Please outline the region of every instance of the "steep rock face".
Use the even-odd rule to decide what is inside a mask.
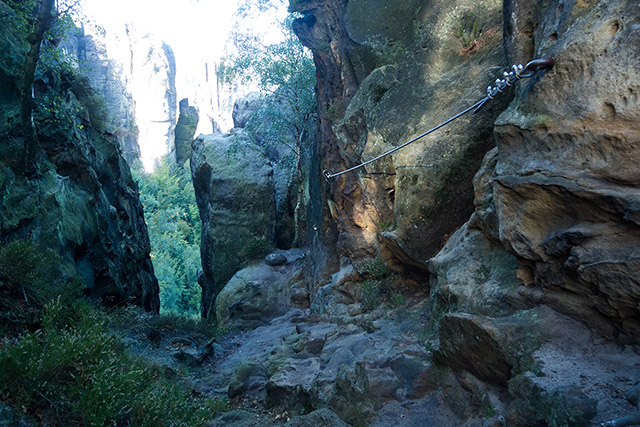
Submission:
[[[114,51],[128,50],[129,44],[125,34],[121,34],[102,32],[97,28],[91,25],[87,25],[77,30],[75,40],[69,37],[66,42],[74,44],[70,47],[74,49],[80,65],[85,70],[93,88],[97,90],[104,98],[108,114],[106,118],[108,122],[107,126],[119,143],[128,162],[133,165],[140,157],[140,148],[138,144],[138,130],[135,117],[135,103],[129,90],[130,80],[130,66],[119,58]]]
[[[22,40],[11,32],[10,20],[12,11],[0,1],[3,12],[0,16],[0,46],[8,59],[0,61],[1,113],[0,139],[2,143],[0,162],[0,241],[5,242],[17,239],[28,239],[59,254],[64,260],[59,267],[61,275],[81,277],[88,294],[110,304],[133,302],[153,312],[159,309],[158,286],[149,255],[149,241],[136,185],[115,139],[97,131],[94,126],[95,117],[90,112],[98,107],[86,80],[67,71],[55,69],[44,73],[36,82],[35,94],[36,102],[35,120],[39,142],[36,156],[25,161],[35,163],[38,173],[32,177],[25,176],[22,155],[24,143],[20,115],[18,84],[24,55]],[[57,99],[59,107],[49,104]]]
[[[139,141],[142,162],[147,171],[152,170],[155,160],[165,154],[169,153],[174,144],[175,138],[175,128],[177,117],[177,95],[175,86],[176,64],[172,48],[162,41],[150,34],[137,34],[129,27],[127,32],[132,33],[131,44],[132,96],[135,101],[135,111],[139,129]]]
[[[639,69],[637,28],[640,12],[634,3],[625,0],[556,5],[505,1],[505,45],[508,56],[555,57],[555,69],[518,84],[515,99],[494,123],[497,148],[488,153],[475,179],[475,212],[468,223],[454,234],[441,252],[430,261],[432,292],[442,306],[462,313],[447,314],[440,326],[440,361],[459,371],[468,370],[487,380],[498,377],[507,385],[511,401],[504,418],[512,425],[535,425],[553,420],[584,425],[626,415],[636,409],[597,386],[604,383],[627,390],[631,385],[615,379],[638,376],[639,355],[624,344],[638,344],[640,288],[635,272],[638,266],[638,178],[637,170],[640,104],[637,97],[640,81],[637,75],[627,71]],[[518,321],[531,339],[500,342],[505,336],[493,336],[497,325]],[[508,375],[487,374],[489,369],[509,363]],[[486,353],[482,364],[465,355],[481,351]],[[607,372],[615,372],[615,378],[609,378]]]
[[[503,51],[501,1],[457,1],[441,5],[419,2],[408,2],[397,8],[374,0],[350,2],[334,1],[321,4],[311,1],[294,2],[295,9],[305,15],[294,27],[301,40],[313,50],[318,73],[318,88],[321,105],[322,167],[335,172],[376,156],[423,132],[469,106],[482,97],[482,91],[506,62]],[[400,269],[426,270],[426,260],[440,249],[444,236],[462,224],[472,212],[473,191],[471,181],[486,151],[493,146],[492,123],[504,106],[507,97],[489,106],[478,115],[461,119],[440,132],[358,172],[341,176],[329,182],[328,206],[339,233],[336,244],[339,252],[355,262],[380,255]]]
[[[174,150],[175,132],[177,117],[177,97],[175,84],[176,66],[174,55],[170,46],[151,34],[141,32],[130,26],[104,28],[94,25],[88,24],[79,31],[74,40],[70,38],[66,43],[69,49],[76,53],[80,66],[86,69],[92,86],[104,96],[108,114],[105,119],[107,126],[121,145],[130,164],[136,164],[140,159],[148,172],[152,170],[156,159]]]
[[[495,407],[511,425],[585,425],[621,416],[636,409],[610,393],[601,384],[613,384],[623,390],[630,386],[624,378],[637,378],[639,357],[630,346],[622,350],[615,346],[638,343],[639,284],[634,274],[638,266],[637,186],[638,98],[637,56],[639,11],[632,1],[554,3],[518,1],[434,4],[391,6],[374,0],[321,2],[292,0],[292,8],[305,15],[294,26],[301,40],[313,49],[318,70],[322,138],[318,169],[339,170],[375,156],[451,116],[482,96],[482,88],[494,80],[504,66],[550,55],[556,59],[555,69],[519,83],[485,110],[366,168],[366,173],[341,176],[317,193],[326,201],[322,241],[356,262],[379,254],[398,268],[423,270],[426,263],[431,271],[431,302],[442,315],[436,360],[456,371],[459,379],[466,382],[471,375],[502,388],[504,393]],[[325,286],[312,292],[311,308],[321,306],[323,299],[348,306],[340,315],[358,318],[357,282],[365,278],[355,272],[339,287]],[[428,261],[448,234],[472,215],[470,221],[451,236],[443,250]],[[472,190],[471,177],[481,167]],[[619,374],[614,378],[605,373],[613,368]],[[480,160],[496,140],[497,147]],[[598,402],[598,410],[582,411]]]
[[[507,249],[518,257],[531,278],[526,284],[541,292],[536,299],[587,323],[609,337],[617,337],[625,342],[637,342],[640,335],[640,316],[637,308],[640,301],[640,282],[635,273],[640,265],[639,177],[636,165],[640,156],[640,101],[640,77],[627,71],[640,69],[637,47],[640,37],[636,28],[640,13],[634,2],[616,1],[574,6],[563,10],[544,8],[537,10],[533,46],[536,55],[555,56],[558,65],[546,78],[522,86],[517,98],[495,123],[499,155],[495,170],[493,194],[500,238]],[[511,46],[521,41],[517,36]]]
[[[189,100],[185,98],[180,101],[179,106],[179,117],[175,129],[175,143],[172,147],[171,154],[174,159],[179,165],[183,165],[191,157],[191,143],[193,140],[198,124],[199,118],[197,109],[194,107],[189,105]]]
[[[197,137],[192,143],[191,167],[196,197],[202,222],[202,242],[201,249],[203,273],[199,281],[203,291],[201,308],[202,316],[206,319],[211,312],[216,296],[236,271],[248,260],[264,256],[274,242],[275,230],[275,205],[273,179],[273,169],[265,158],[250,148],[242,153],[229,153],[232,141],[232,135],[214,134]]]

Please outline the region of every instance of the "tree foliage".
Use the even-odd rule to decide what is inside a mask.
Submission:
[[[37,153],[38,141],[33,117],[34,103],[34,85],[39,65],[41,69],[66,63],[64,55],[58,48],[59,41],[67,34],[69,29],[73,24],[72,15],[79,6],[80,0],[6,0],[7,5],[16,12],[14,27],[25,44],[26,52],[22,73],[22,79],[20,87],[21,109],[21,120],[25,139],[22,160],[23,166],[28,169],[29,173],[35,172],[33,168],[37,162],[28,161]]]
[[[171,164],[165,156],[152,174],[142,174],[140,182],[140,195],[144,208],[151,245],[151,256],[160,287],[161,311],[194,316],[199,313],[200,289],[196,278],[201,265],[200,256],[200,219],[188,166],[181,167]]]
[[[237,141],[256,145],[264,150],[271,146],[279,148],[286,147],[288,152],[283,158],[292,170],[299,163],[302,139],[309,130],[311,123],[310,119],[316,110],[315,86],[315,68],[311,54],[299,41],[292,30],[293,17],[289,15],[277,23],[282,35],[279,41],[268,43],[264,34],[243,32],[237,25],[232,34],[233,45],[236,50],[225,57],[219,69],[221,80],[226,83],[236,82],[257,85],[264,97],[261,107],[253,113],[243,133],[238,134]],[[241,4],[238,14],[241,18],[266,12],[276,7],[273,3],[256,0],[248,0]]]

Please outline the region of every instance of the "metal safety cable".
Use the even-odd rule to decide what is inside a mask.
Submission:
[[[324,177],[328,180],[361,168],[395,152],[424,137],[446,125],[471,111],[475,114],[489,101],[493,99],[507,88],[511,86],[518,80],[532,77],[539,71],[552,68],[556,62],[553,58],[543,58],[530,61],[525,67],[521,64],[512,66],[510,71],[504,71],[502,79],[498,78],[495,82],[495,86],[488,86],[486,96],[471,106],[443,122],[420,135],[376,157],[340,172],[334,173],[328,170],[323,171]]]

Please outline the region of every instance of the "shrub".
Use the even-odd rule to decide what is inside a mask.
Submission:
[[[375,309],[380,305],[381,301],[382,285],[382,281],[369,279],[362,282],[361,286],[362,290],[362,301],[363,307],[365,311],[371,311]]]
[[[367,274],[374,278],[381,278],[389,275],[389,269],[385,261],[381,257],[377,257],[374,259],[370,259],[366,261],[359,266],[357,266],[359,271],[363,274]]]
[[[60,257],[52,251],[39,248],[35,243],[28,241],[14,241],[0,247],[0,324],[6,329],[15,329],[22,330],[25,326],[30,327],[39,324],[42,310],[47,302],[56,299],[65,304],[75,300],[81,296],[83,286],[79,279],[68,279],[58,270],[61,263]]]
[[[38,414],[50,424],[68,425],[72,424],[101,425],[202,425],[215,413],[223,409],[225,403],[192,396],[164,376],[161,370],[128,354],[121,342],[108,331],[106,316],[87,302],[80,300],[70,305],[63,305],[59,300],[47,304],[43,316],[42,329],[26,335],[16,344],[3,348],[0,352],[0,392],[12,405],[25,408],[29,414]]]

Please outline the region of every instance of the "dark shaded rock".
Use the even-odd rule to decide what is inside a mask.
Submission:
[[[497,329],[484,318],[463,314],[448,314],[443,319],[440,325],[440,349],[434,355],[437,362],[451,366],[455,369],[466,369],[485,380],[505,384],[510,377],[512,367],[507,358],[505,350],[496,338]]]
[[[237,368],[229,384],[228,391],[229,398],[234,398],[240,395],[245,399],[263,401],[266,397],[266,385],[269,378],[266,369],[260,363],[248,361]]]
[[[507,419],[517,425],[564,425],[574,427],[588,426],[597,413],[598,402],[588,396],[580,389],[574,386],[561,386],[547,391],[532,383],[530,379],[523,376],[517,376],[509,384],[510,393],[517,398],[510,405],[510,413]]]
[[[150,246],[137,186],[115,138],[98,130],[97,116],[90,114],[92,108],[101,108],[86,80],[63,70],[51,70],[36,81],[35,98],[38,106],[46,105],[52,99],[60,99],[59,120],[52,118],[50,109],[37,107],[34,117],[38,135],[39,145],[34,157],[26,160],[27,165],[21,164],[24,140],[19,118],[19,94],[16,82],[20,81],[22,47],[12,42],[17,35],[9,35],[14,25],[10,24],[10,16],[3,13],[0,17],[0,47],[11,60],[0,60],[0,106],[0,140],[9,142],[2,144],[0,158],[0,241],[5,242],[18,239],[28,239],[59,254],[62,258],[59,268],[61,278],[79,276],[85,286],[85,293],[111,306],[132,302],[154,312],[159,310],[158,286],[149,254]],[[25,169],[39,171],[36,177],[25,176]]]
[[[226,427],[230,426],[239,427],[270,427],[278,425],[272,421],[269,416],[262,414],[262,415],[243,410],[234,410],[232,411],[223,413],[207,424],[210,427]]]
[[[309,285],[307,280],[301,280],[296,282],[291,285],[291,305],[294,307],[305,309],[310,307],[310,298]]]
[[[574,386],[561,386],[551,391],[547,399],[549,408],[552,408],[547,415],[547,422],[551,425],[556,424],[571,427],[588,426],[597,413],[597,406],[598,402],[593,399],[588,397],[583,391]]]
[[[321,364],[319,360],[315,358],[309,358],[307,359],[286,361],[284,365],[273,374],[266,385],[267,392],[269,400],[276,406],[284,409],[307,412],[313,408],[317,400],[317,390],[314,384],[318,371],[320,370]]]
[[[4,402],[0,402],[0,427],[29,427],[35,425],[35,424],[19,413],[12,408],[5,404]],[[0,12],[2,11],[2,7],[0,5]]]
[[[334,412],[327,408],[322,408],[314,411],[307,415],[294,417],[285,425],[291,427],[347,427],[348,425],[337,416]]]
[[[189,106],[189,100],[185,98],[179,102],[179,115],[175,130],[175,142],[173,147],[172,145],[172,154],[179,165],[183,165],[191,156],[191,146],[198,124],[199,118],[197,109],[193,106]]]
[[[449,314],[445,315],[440,324],[440,349],[433,354],[438,363],[450,366],[457,370],[465,369],[479,378],[491,383],[506,385],[513,372],[528,369],[528,361],[522,360],[521,357],[528,357],[539,345],[535,324],[536,314],[524,312],[503,318],[493,318],[462,313]]]
[[[287,258],[284,254],[280,253],[274,253],[267,255],[264,260],[267,265],[272,266],[279,266],[287,263]]]

